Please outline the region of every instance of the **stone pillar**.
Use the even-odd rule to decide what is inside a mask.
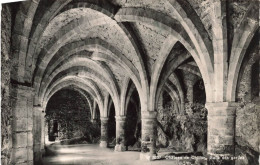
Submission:
[[[11,89],[10,98],[11,96],[12,116],[12,145],[11,164],[33,164],[33,109],[33,89],[29,87],[20,85],[12,85]]]
[[[95,128],[96,129],[100,129],[100,125],[99,124],[98,119],[91,119],[91,122]]]
[[[39,106],[34,106],[33,113],[33,148],[34,160],[34,164],[40,164],[42,160],[41,149],[41,145],[42,125],[41,127],[42,121],[42,112],[43,108]]]
[[[101,117],[101,136],[100,147],[106,148],[108,144],[107,141],[108,143],[108,118],[106,117]]]
[[[207,149],[208,155],[215,156],[225,156],[229,157],[234,155],[234,151],[235,125],[236,103],[226,102],[222,102],[220,103],[208,103],[207,102],[206,107],[208,110],[208,130]]]
[[[43,123],[45,124],[44,127],[44,139],[45,145],[48,145],[50,143],[49,140],[49,123],[47,122]]]
[[[118,116],[114,117],[116,118],[116,142],[115,151],[126,151],[125,140],[125,126],[126,116]]]
[[[142,135],[141,150],[140,159],[143,160],[153,160],[153,156],[155,156],[157,155],[156,150],[157,129],[156,119],[157,113],[158,112],[152,111],[143,111],[141,112],[142,118]]]
[[[187,84],[187,99],[189,104],[192,104],[193,102],[193,82],[188,81]]]
[[[43,157],[45,154],[45,115],[46,115],[44,110],[42,108],[41,117],[41,151]]]
[[[94,125],[98,124],[97,123],[97,119],[91,119],[91,123]]]

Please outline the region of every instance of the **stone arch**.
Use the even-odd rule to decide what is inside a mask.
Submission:
[[[163,47],[160,52],[160,56],[156,61],[154,65],[151,77],[151,84],[150,91],[151,95],[150,102],[152,102],[152,100],[151,100],[156,94],[157,87],[159,80],[159,78],[161,74],[164,64],[168,56],[171,51],[171,50],[176,43],[177,41],[174,36],[169,36],[165,42],[164,43]]]
[[[162,73],[161,77],[160,78],[160,82],[159,82],[156,95],[154,97],[155,100],[158,100],[159,96],[159,94],[163,88],[164,85],[167,80],[174,70],[182,63],[189,58],[190,58],[190,54],[189,53],[186,53],[179,55],[172,60],[167,66],[163,66],[167,68],[165,73]],[[185,108],[183,107],[181,106],[181,108]],[[180,89],[182,88],[178,88]],[[183,90],[179,90],[181,91]],[[181,98],[183,98],[182,96]]]
[[[250,44],[250,45],[241,64],[240,70],[239,71],[237,80],[235,101],[241,102],[246,102],[251,101],[252,97],[252,92],[251,87],[252,89],[252,84],[251,84],[253,79],[252,74],[254,70],[253,67],[259,60],[260,58],[258,52],[258,44]],[[257,90],[256,87],[255,90]]]
[[[85,8],[89,8],[99,12],[108,16],[108,17],[112,17],[114,15],[113,12],[114,11],[110,11],[111,7],[111,4],[108,8],[106,5],[101,6],[97,4],[94,4],[94,2],[75,2],[74,4],[72,0],[67,0],[65,1],[55,1],[53,5],[50,7],[49,12],[46,12],[40,21],[35,28],[34,32],[31,37],[32,39],[28,47],[28,52],[27,59],[28,61],[31,57],[32,59],[33,54],[37,52],[36,50],[36,46],[38,45],[41,38],[43,34],[44,30],[48,26],[49,22],[53,20],[54,17],[65,11],[75,8],[80,8],[78,7]],[[30,69],[28,68],[27,68],[28,70]]]
[[[127,109],[129,104],[131,100],[131,97],[133,93],[136,88],[134,84],[133,83],[129,83],[128,90],[126,95],[125,102],[124,107],[125,105],[124,114],[125,116],[127,113]]]
[[[115,100],[116,103],[120,101],[117,100],[119,99],[114,96],[112,91],[109,86],[109,83],[101,76],[97,73],[92,70],[88,69],[84,66],[80,66],[82,67],[73,67],[66,70],[58,74],[58,75],[54,77],[55,80],[61,78],[71,75],[76,75],[82,78],[85,78],[93,80],[96,83],[98,83],[106,89],[111,95],[113,100]],[[47,88],[45,88],[41,90],[43,90],[43,94],[46,89]],[[119,107],[116,105],[116,107],[118,111]],[[52,82],[49,83],[52,84]]]
[[[180,66],[177,68],[191,73],[201,78],[202,78],[201,73],[200,73],[198,68],[196,67],[191,67],[193,66],[186,64],[184,64]]]
[[[93,6],[92,4],[88,5],[83,5],[84,6],[91,9],[97,11],[95,12],[100,12],[104,15],[104,19],[103,17],[99,19],[87,21],[87,17],[82,17],[78,20],[71,21],[69,24],[61,28],[58,33],[57,32],[47,45],[43,48],[38,57],[38,52],[35,48],[37,44],[31,41],[32,45],[29,49],[29,56],[27,56],[28,62],[28,66],[32,66],[32,73],[33,71],[35,76],[36,75],[34,71],[35,67],[36,67],[35,63],[39,63],[41,61],[46,61],[41,58],[41,56],[45,56],[48,52],[55,52],[55,47],[59,47],[57,46],[65,43],[70,40],[71,36],[78,32],[83,32],[81,28],[85,26],[86,24],[91,26],[92,27],[100,25],[103,25],[99,23],[103,23],[105,24],[109,22],[109,24],[116,24],[116,22],[112,19],[111,18],[111,14],[106,15],[108,14],[104,11],[102,7],[104,6],[97,6],[100,4],[98,3]],[[135,45],[133,38],[123,25],[119,23],[120,25],[121,26],[117,26],[118,30],[122,32],[126,37],[125,38],[131,42],[129,43],[132,43],[134,47],[137,52],[138,60],[134,60],[138,63],[140,63],[138,69],[140,74],[142,78],[142,88],[147,88],[147,79],[146,75],[145,70],[143,67],[143,62],[139,52]],[[68,3],[71,1],[67,1],[63,3],[62,3],[60,8],[56,8],[56,12],[52,13],[51,14],[52,11],[42,19],[40,24],[36,27],[35,34],[37,36],[32,38],[37,38],[35,41],[40,39],[42,34],[42,30],[46,27],[48,22],[52,20],[57,13]],[[37,54],[35,55],[37,56],[33,57],[34,62],[32,63],[30,62],[31,58],[30,54],[32,55]],[[80,3],[77,5],[82,6],[82,3]],[[54,8],[53,6],[50,8]],[[81,25],[80,27],[77,25]],[[148,95],[148,92],[144,92],[147,93]]]
[[[14,30],[12,38],[14,42],[12,43],[13,51],[13,67],[11,71],[11,78],[16,81],[25,83],[24,76],[26,71],[25,68],[26,64],[25,61],[29,36],[31,27],[33,22],[34,16],[40,0],[36,0],[34,1],[26,1],[21,3],[19,7],[19,9],[16,15],[14,26]]]
[[[28,71],[32,70],[30,68],[33,62],[32,58],[33,56],[37,51],[37,47],[42,36],[44,31],[48,24],[53,18],[57,13],[60,10],[67,4],[72,0],[67,0],[65,1],[55,1],[48,10],[48,12],[44,12],[44,13],[40,20],[35,27],[32,27],[31,32],[32,33],[30,37],[31,38],[29,43],[27,47],[28,49],[28,51],[26,57],[26,70]],[[27,77],[28,79],[31,77]]]
[[[86,85],[79,82],[68,81],[64,81],[60,83],[52,88],[49,93],[44,99],[43,104],[44,107],[46,107],[48,101],[51,97],[54,94],[58,91],[64,88],[69,87],[76,87],[81,89],[85,91],[91,95],[97,102],[100,108],[100,111],[102,111],[102,101],[98,100],[94,93],[92,92],[90,87],[86,86]]]
[[[49,63],[39,67],[36,72],[35,82],[34,82],[36,90],[38,88],[39,88],[40,83],[43,78],[40,77],[45,77],[52,72],[52,70],[56,67],[61,63],[63,59],[66,59],[74,55],[75,56],[77,56],[72,53],[79,54],[81,53],[77,51],[81,51],[89,48],[90,49],[98,50],[99,52],[103,52],[107,54],[96,53],[94,53],[85,56],[90,56],[90,58],[94,60],[98,60],[105,57],[102,56],[107,56],[112,57],[113,63],[112,63],[114,66],[114,61],[119,61],[116,63],[120,63],[126,70],[138,88],[138,89],[141,93],[140,79],[138,75],[138,72],[131,62],[124,56],[115,48],[113,46],[106,42],[97,38],[95,39],[85,39],[87,40],[68,44],[64,46],[64,50],[63,48],[59,51],[56,54],[53,58]],[[80,46],[75,48],[74,47],[75,45]],[[56,60],[55,61],[56,58],[60,58]],[[45,72],[44,68],[46,68]],[[79,56],[81,55],[76,55]]]
[[[202,54],[202,58],[199,53],[198,55],[197,49],[199,49],[200,48],[194,46],[193,43],[188,35],[185,30],[183,31],[179,30],[182,28],[176,28],[178,27],[182,27],[182,25],[178,24],[178,21],[174,19],[150,9],[146,9],[146,10],[139,8],[124,8],[119,10],[117,14],[116,13],[115,18],[117,21],[126,22],[143,22],[151,25],[157,27],[159,27],[172,33],[172,35],[178,39],[185,47],[193,57],[200,69],[202,76],[204,80],[208,95],[207,99],[212,101],[210,82],[213,81],[209,78],[213,75],[211,75],[213,72],[213,67],[210,58],[206,52],[206,55]],[[154,103],[153,99],[155,99],[156,91],[154,90],[150,93],[151,97],[149,99],[149,103],[150,103],[149,107],[151,110],[154,109],[154,105],[150,105]],[[207,66],[205,61],[207,61],[209,65],[208,64]],[[163,20],[158,18],[163,18],[161,17],[165,18]],[[162,66],[165,63],[161,63]],[[206,65],[201,65],[204,63]],[[203,58],[203,60],[199,59]],[[156,12],[156,17],[155,15]],[[161,67],[156,67],[159,68]]]
[[[60,29],[52,38],[47,45],[42,48],[40,53],[39,54],[35,54],[33,58],[34,61],[32,65],[32,70],[34,70],[36,66],[37,65],[38,65],[42,62],[44,63],[49,62],[53,55],[58,51],[60,47],[71,40],[71,37],[78,33],[80,34],[85,32],[80,29],[83,28],[84,30],[84,25],[89,29],[94,27],[97,26],[105,24],[109,21],[109,19],[105,17],[98,18],[93,20],[88,20],[88,17],[81,17],[80,19],[72,21],[68,24]],[[85,24],[84,23],[82,24],[80,23],[85,22]]]
[[[49,86],[48,91],[45,92],[42,98],[42,99],[49,95],[50,91],[59,84],[65,81],[69,81],[77,83],[78,82],[82,84],[84,84],[88,86],[91,90],[92,92],[93,90],[92,95],[92,97],[97,99],[99,102],[103,102],[103,98],[100,90],[98,86],[91,80],[87,80],[80,78],[76,76],[66,76],[66,77],[58,79],[52,84]],[[100,108],[102,108],[101,106]]]
[[[109,96],[110,98],[109,93],[106,93],[104,97],[104,113],[103,111],[104,115],[103,113],[104,116],[102,117],[108,117],[108,112],[109,100]]]
[[[87,2],[78,2],[71,4],[70,3],[74,1],[70,0],[67,0],[65,1],[55,1],[53,5],[50,7],[49,12],[45,12],[44,16],[42,18],[35,28],[34,32],[32,35],[32,39],[29,44],[28,49],[28,54],[26,58],[27,58],[28,61],[31,57],[32,59],[33,54],[37,52],[36,48],[43,34],[44,30],[48,26],[49,22],[53,20],[54,17],[65,11],[69,10],[73,8],[80,8],[78,7],[85,8],[89,8],[104,14],[110,17],[112,17],[113,16],[112,11],[108,11],[112,8],[108,8],[105,6],[100,7],[99,5]],[[29,70],[29,68],[26,69]]]
[[[120,98],[121,109],[120,114],[120,115],[125,116],[125,108],[126,96],[128,87],[130,82],[130,78],[128,77],[127,76],[124,80],[122,87]]]
[[[180,104],[181,102],[180,106],[180,110],[182,111],[184,110],[184,106],[185,102],[184,99],[185,101],[184,96],[183,87],[181,85],[179,77],[173,72],[169,77],[169,81],[176,87],[179,94],[180,100]]]
[[[235,94],[237,83],[239,70],[240,70],[245,53],[251,42],[254,36],[258,35],[259,27],[259,26],[258,22],[253,20],[249,18],[245,18],[247,19],[244,19],[239,28],[235,33],[232,45],[230,60],[231,61],[228,71],[228,75],[227,90],[226,97],[228,101],[235,101]]]
[[[172,100],[177,102],[178,109],[181,110],[180,107],[181,109],[181,105],[178,94],[177,93],[174,89],[170,84],[166,83],[164,87],[164,90],[160,91],[163,92],[164,91],[168,93],[170,96]],[[158,101],[157,102],[158,104]]]
[[[110,91],[112,96],[118,99],[118,93],[119,93],[118,89],[115,84],[114,80],[112,77],[111,73],[106,73],[109,71],[106,71],[103,67],[102,69],[102,65],[97,63],[98,62],[91,61],[91,60],[87,58],[83,58],[79,59],[77,58],[73,58],[75,59],[71,59],[71,61],[66,63],[60,67],[55,70],[51,75],[46,77],[46,80],[43,80],[41,87],[39,87],[43,90],[38,90],[41,92],[50,84],[51,80],[61,72],[66,70],[74,66],[74,65],[78,66],[82,66],[88,69],[92,76],[92,78],[96,79],[97,80],[95,77],[99,77],[99,80],[103,82],[102,83],[103,85],[104,83],[107,88],[109,92]],[[94,71],[93,69],[85,66],[87,64],[91,64],[95,66],[100,69],[104,73]]]
[[[201,47],[198,46],[198,44],[197,40],[195,46],[192,41],[196,41],[195,40],[191,40],[190,37],[185,30],[182,29],[183,26],[178,23],[178,21],[168,16],[158,12],[151,9],[133,8],[121,8],[115,16],[115,19],[119,22],[141,22],[146,23],[153,26],[158,27],[167,31],[171,32],[173,36],[177,38],[179,42],[181,42],[193,57],[200,69],[202,76],[204,80],[208,95],[206,99],[211,100],[213,99],[211,94],[212,92],[211,86],[212,82],[213,67],[212,63],[211,58],[208,53],[205,49],[202,50],[206,52],[202,54]],[[165,18],[163,19],[158,19],[160,18]],[[151,102],[153,101],[148,101]]]
[[[90,109],[91,115],[91,119],[94,115],[94,113],[92,101],[90,98],[90,96],[87,96],[89,95],[82,90],[77,88],[73,89],[78,92],[82,95],[83,95],[85,99],[86,99]]]
[[[198,55],[203,65],[209,65],[209,67],[207,71],[213,71],[213,47],[212,42],[200,19],[197,14],[191,6],[187,0],[167,0],[171,5],[175,14],[175,15],[182,26],[186,31],[190,37],[198,52]]]
[[[67,42],[72,35],[73,37],[73,34],[83,32],[81,29],[81,27],[85,26],[87,24],[82,22],[88,22],[87,26],[88,25],[92,23],[95,23],[90,26],[92,27],[96,26],[101,25],[103,25],[98,23],[102,22],[105,24],[112,21],[113,24],[116,24],[115,21],[114,21],[109,18],[105,17],[103,19],[103,17],[98,20],[93,20],[92,22],[85,19],[88,19],[84,17],[83,17],[76,21],[72,21],[67,25],[59,30],[61,31],[60,34],[56,33],[52,40],[49,43],[46,47],[44,47],[40,53],[39,57],[38,62],[42,61],[46,61],[47,60],[43,60],[42,57],[49,52],[53,52],[55,53],[56,51],[55,46],[57,49],[58,45],[61,45]],[[124,34],[128,33],[126,32],[128,31],[120,30],[120,28],[122,26],[118,26],[118,30],[119,30]],[[139,72],[142,77],[145,77],[146,74],[142,73],[145,71],[140,71],[140,69],[139,70]],[[132,39],[130,35],[127,35],[128,40]],[[141,57],[137,57],[139,58],[138,62],[142,62]],[[139,68],[143,68],[142,67],[142,66],[143,65],[139,64]],[[70,31],[67,33],[63,33],[67,31]],[[35,67],[35,64],[32,65]],[[132,43],[134,42],[129,41]],[[36,58],[37,57],[33,58],[36,59]],[[146,78],[141,78],[144,79]]]
[[[108,106],[108,116],[110,116],[112,104],[114,104],[112,99],[109,99]]]

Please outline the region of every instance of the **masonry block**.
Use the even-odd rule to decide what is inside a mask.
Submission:
[[[17,148],[22,147],[26,147],[27,145],[27,132],[22,132],[20,133],[14,133],[13,136],[13,147]]]
[[[211,103],[207,105],[206,105],[208,109],[208,154],[213,154],[230,155],[234,155],[234,144],[235,116],[235,111],[236,107],[234,104],[225,102],[226,103]]]
[[[13,149],[13,156],[12,160],[13,158],[13,163],[22,163],[27,161],[27,148],[16,148],[18,149]]]

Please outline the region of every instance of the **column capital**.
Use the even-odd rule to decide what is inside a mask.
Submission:
[[[141,118],[144,119],[155,119],[157,116],[157,112],[155,111],[141,111]]]
[[[116,121],[125,121],[126,120],[126,116],[115,116]]]
[[[100,120],[103,121],[108,121],[109,118],[107,117],[100,117]]]
[[[32,87],[19,84],[15,84],[11,83],[11,87],[16,89],[25,90],[28,92],[33,92],[34,90],[34,88]]]
[[[31,99],[32,97],[33,99],[34,88],[31,87],[18,84],[12,84],[11,82],[11,89],[10,87],[11,95],[14,96],[18,95],[26,97]]]
[[[238,107],[238,103],[234,102],[209,102],[211,103],[206,103],[205,107],[208,109],[208,115],[211,116],[234,116],[235,114],[236,108]]]

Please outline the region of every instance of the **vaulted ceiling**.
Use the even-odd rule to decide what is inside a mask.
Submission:
[[[35,104],[45,104],[52,95],[60,89],[69,87],[85,91],[97,101],[100,107],[103,107],[105,98],[110,95],[114,103],[120,105],[122,94],[126,92],[130,79],[132,80],[141,98],[148,93],[158,98],[161,89],[175,90],[180,101],[184,99],[178,75],[175,73],[177,68],[182,73],[189,73],[203,79],[206,86],[212,83],[212,75],[217,59],[214,55],[217,35],[215,36],[217,29],[212,25],[216,25],[214,17],[224,17],[229,20],[226,26],[220,29],[228,33],[227,41],[228,55],[230,59],[231,45],[237,44],[233,40],[233,35],[243,24],[244,18],[248,22],[253,21],[250,25],[254,26],[254,21],[258,19],[253,13],[256,9],[253,2],[245,1],[230,1],[226,2],[227,10],[223,15],[216,15],[212,9],[216,1],[206,0],[79,0],[65,0],[61,1],[45,0],[33,0],[20,3],[14,27],[13,41],[14,56],[18,57],[14,63],[14,67],[18,70],[12,72],[12,79],[19,82],[32,84],[37,94]],[[173,83],[173,88],[169,85],[169,81]]]

